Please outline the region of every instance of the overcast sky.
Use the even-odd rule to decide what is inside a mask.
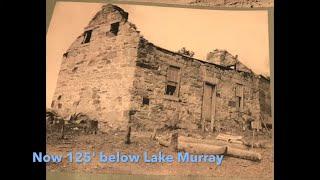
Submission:
[[[174,51],[178,51],[182,46],[195,52],[195,58],[204,60],[208,52],[214,49],[225,49],[234,55],[238,55],[240,61],[245,64],[257,74],[270,74],[269,58],[268,19],[268,14],[266,10],[246,11],[206,10],[149,6],[133,5],[121,5],[119,6],[129,13],[129,21],[135,24],[142,35],[151,42],[161,47]],[[87,26],[92,17],[101,9],[102,3],[57,2],[53,14],[47,34],[47,66],[46,70],[47,76],[47,106],[50,106],[52,97],[55,89],[63,53],[67,50],[73,41],[82,33],[85,26]]]

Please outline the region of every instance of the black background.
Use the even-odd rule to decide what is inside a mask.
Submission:
[[[45,86],[46,68],[45,64],[46,40],[46,12],[45,0],[34,0],[30,1],[5,1],[1,3],[1,42],[2,47],[1,54],[1,81],[2,98],[1,113],[1,150],[6,151],[1,153],[1,179],[21,179],[40,180],[45,179],[45,164],[38,164],[32,163],[32,152],[46,152],[45,147],[45,118],[46,98],[45,94],[46,90]]]

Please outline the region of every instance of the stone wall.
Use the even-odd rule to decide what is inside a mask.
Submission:
[[[90,42],[86,43],[82,43],[85,38],[86,33],[79,36],[64,55],[60,70],[55,93],[53,98],[52,107],[54,109],[64,116],[79,112],[84,113],[92,118],[96,118],[99,122],[99,128],[104,131],[109,128],[116,129],[125,129],[127,124],[127,118],[126,113],[130,108],[131,93],[129,92],[133,85],[133,80],[139,39],[139,35],[134,26],[127,21],[128,14],[115,6],[110,5],[106,5],[96,15],[83,31],[92,30]],[[119,27],[117,33],[111,31],[111,24],[119,22]]]
[[[227,121],[242,122],[242,117],[248,119],[249,117],[253,119],[258,119],[260,114],[258,83],[256,76],[251,73],[241,72],[228,68],[188,57],[163,49],[152,44],[141,38],[138,53],[137,68],[135,74],[133,97],[133,107],[139,111],[136,115],[135,124],[138,129],[148,130],[169,127],[173,120],[174,114],[179,114],[179,120],[178,127],[188,132],[202,130],[202,108],[204,83],[208,82],[215,85],[216,89],[215,112],[214,120],[216,129],[226,129],[223,124]],[[178,97],[165,94],[167,78],[167,70],[169,66],[173,66],[180,67],[180,78],[179,95]],[[235,106],[236,98],[236,86],[243,86],[243,103],[241,111]],[[143,105],[143,98],[149,99],[149,105]],[[208,132],[210,122],[206,122],[205,128]],[[226,126],[232,125],[228,122]]]
[[[272,123],[272,118],[271,101],[271,94],[270,83],[270,79],[267,78],[263,76],[259,76],[259,100],[260,108],[261,112],[262,120],[267,123]]]

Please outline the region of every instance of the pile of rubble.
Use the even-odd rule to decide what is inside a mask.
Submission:
[[[173,148],[177,151],[183,151],[191,153],[200,154],[214,154],[219,155],[221,154],[232,157],[255,161],[262,161],[262,155],[254,151],[253,148],[273,148],[266,142],[260,141],[252,142],[247,141],[241,136],[237,136],[226,134],[221,133],[217,135],[214,139],[204,139],[177,135],[177,133],[173,133],[171,137],[164,137],[158,136],[154,138],[162,146]]]

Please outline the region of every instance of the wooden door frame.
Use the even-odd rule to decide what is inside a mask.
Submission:
[[[205,86],[208,85],[212,86],[212,93],[211,104],[211,108],[210,127],[210,131],[212,132],[214,128],[215,115],[216,105],[216,94],[217,84],[212,82],[204,81],[203,83],[202,100],[201,115],[202,127],[202,131],[205,131],[205,118],[203,114],[204,106],[204,94]]]

